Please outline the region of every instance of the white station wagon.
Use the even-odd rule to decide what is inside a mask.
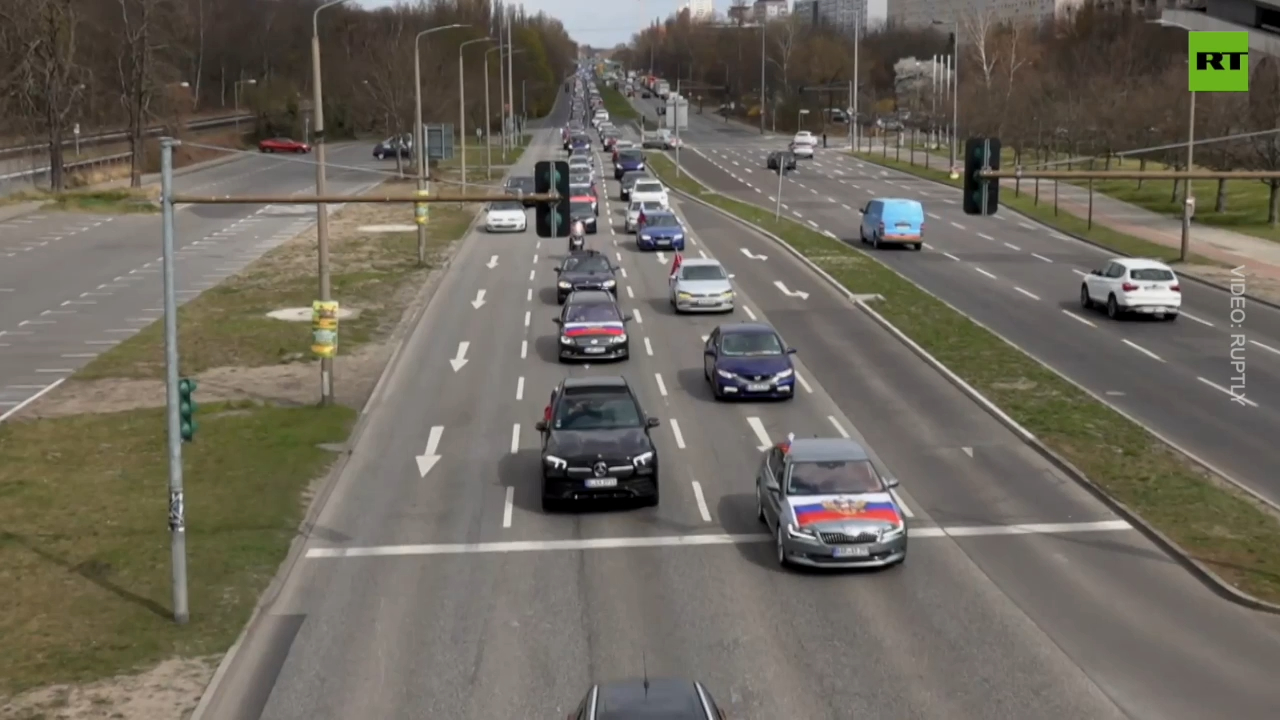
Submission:
[[[1101,269],[1092,271],[1085,276],[1080,288],[1080,300],[1083,308],[1105,307],[1108,316],[1116,320],[1127,314],[1151,315],[1161,319],[1172,321],[1177,319],[1182,301],[1180,282],[1173,270],[1159,261],[1135,258],[1113,258]]]

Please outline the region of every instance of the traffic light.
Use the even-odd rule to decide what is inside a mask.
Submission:
[[[197,388],[196,381],[186,378],[181,378],[178,385],[180,432],[182,440],[186,442],[191,442],[198,427],[194,417],[198,407],[192,396]]]
[[[570,215],[569,211],[570,189],[569,164],[565,161],[540,161],[535,164],[535,192],[539,194],[557,194],[561,198],[555,202],[539,202],[536,207],[536,229],[538,237],[568,237],[570,228]]]
[[[1001,145],[998,138],[975,137],[967,140],[965,147],[963,186],[963,212],[970,215],[995,215],[998,208],[999,181],[995,179],[983,179],[978,174],[984,170],[998,170],[1000,166],[1000,157]]]

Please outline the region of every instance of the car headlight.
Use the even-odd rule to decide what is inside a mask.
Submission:
[[[544,464],[553,469],[558,470],[566,470],[568,464],[566,460],[553,455],[544,455],[543,460]]]
[[[879,542],[884,542],[888,540],[892,540],[897,538],[904,534],[905,530],[905,525],[891,525],[882,527],[878,533],[878,538]]]
[[[781,380],[792,377],[794,374],[794,370],[789,368],[774,375],[774,380]]]
[[[817,539],[816,533],[813,531],[803,529],[793,524],[789,524],[787,527],[787,533],[790,537],[798,539],[815,540]]]
[[[684,300],[692,299],[692,294],[685,292],[677,292],[677,298]]]
[[[684,234],[682,233],[675,233],[672,237],[673,240],[683,240],[684,238]]]
[[[560,339],[561,344],[569,345],[573,343],[572,338],[562,335]]]
[[[717,369],[716,374],[725,379],[735,379],[735,375],[726,371]]]
[[[603,287],[608,288],[613,288],[616,284],[616,280],[611,279],[605,280],[602,284]]]
[[[732,290],[729,290],[722,293],[720,297],[727,299],[732,299],[736,293]]]
[[[563,289],[572,289],[572,284],[565,281],[561,281],[557,283],[558,288]]]
[[[652,238],[653,239],[651,235],[646,233],[642,233],[640,236],[640,239],[646,241],[652,241]]]
[[[655,456],[654,452],[650,451],[636,456],[632,459],[633,465],[637,467],[650,467]]]

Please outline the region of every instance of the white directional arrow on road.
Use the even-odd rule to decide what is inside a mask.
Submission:
[[[755,255],[750,252],[747,248],[740,248],[741,252],[748,258],[754,260],[767,261],[767,255]]]
[[[487,290],[481,289],[477,291],[476,298],[471,303],[475,309],[478,309],[486,303],[485,298]]]
[[[656,256],[659,263],[663,264],[667,264],[666,254],[662,252],[658,252]]]
[[[787,288],[785,284],[780,281],[774,281],[774,285],[784,294],[790,297],[797,297],[803,300],[808,298],[809,296],[808,292],[798,291],[794,291]]]
[[[459,343],[458,349],[455,358],[451,359],[450,363],[455,372],[459,371],[462,367],[466,365],[468,361],[466,355],[469,348],[469,342],[464,341]]]
[[[496,268],[498,264],[499,260],[499,255],[492,255],[490,259],[486,265],[487,268],[492,269]]]
[[[431,428],[428,440],[423,454],[415,457],[416,461],[421,477],[425,477],[441,458],[437,453],[438,447],[444,430],[444,426],[435,426]]]

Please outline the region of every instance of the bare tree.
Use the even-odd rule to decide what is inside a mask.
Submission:
[[[127,116],[127,132],[131,152],[130,185],[135,188],[141,187],[141,179],[145,166],[145,131],[152,117],[151,105],[156,87],[155,77],[156,53],[163,47],[157,43],[160,0],[117,0],[119,11],[119,51],[116,64],[120,101]]]

